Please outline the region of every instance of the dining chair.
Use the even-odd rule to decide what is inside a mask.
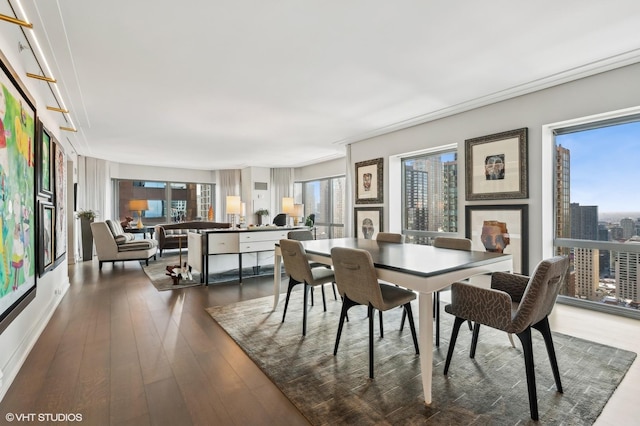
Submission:
[[[321,286],[324,311],[326,311],[326,303],[323,285],[335,281],[334,270],[324,267],[311,268],[304,249],[300,241],[288,239],[281,239],[279,243],[286,272],[289,276],[289,281],[282,321],[284,322],[292,288],[298,284],[304,284],[303,305],[303,336],[306,336],[307,314],[307,297],[309,288],[315,286]]]
[[[453,283],[451,287],[451,304],[445,305],[445,311],[455,316],[450,342],[444,369],[444,375],[448,373],[459,329],[464,320],[474,321],[474,327],[470,351],[470,358],[474,358],[481,324],[517,335],[522,344],[524,357],[531,418],[538,421],[538,412],[531,330],[533,328],[539,331],[543,336],[558,393],[563,393],[548,317],[554,306],[558,294],[564,283],[569,266],[569,258],[564,256],[556,256],[539,262],[531,277],[501,272],[492,273],[491,288],[476,287],[463,283]]]
[[[434,238],[432,245],[433,247],[451,249],[469,251],[472,249],[472,241],[466,238],[448,237],[439,236]],[[440,333],[440,291],[448,290],[450,287],[445,288],[434,293],[433,309],[435,321],[435,345],[439,347]],[[471,321],[467,321],[470,330],[472,330],[472,325]]]
[[[376,236],[376,242],[386,242],[396,244],[403,244],[405,240],[405,236],[399,233],[379,232]],[[379,311],[379,318],[381,338],[383,335],[383,330],[382,311]],[[400,331],[402,331],[406,320],[406,312],[404,309],[403,312],[401,322]]]
[[[411,301],[416,299],[416,294],[412,291],[397,286],[380,283],[370,253],[365,250],[341,247],[333,247],[331,251],[331,256],[334,267],[336,282],[343,301],[334,349],[334,356],[336,356],[347,311],[352,307],[358,305],[367,306],[369,327],[369,377],[374,378],[374,350],[373,346],[374,310],[384,311],[401,306],[407,312],[416,354],[419,354],[419,350],[411,306]]]
[[[280,213],[276,215],[273,220],[273,225],[280,226],[286,226],[287,224],[287,215],[284,213]]]
[[[299,230],[292,230],[287,233],[287,238],[290,239],[300,241],[307,241],[314,240],[312,232],[310,230],[303,229]],[[319,267],[330,267],[322,263],[310,261],[310,265],[312,268]],[[332,288],[335,300],[337,300],[337,295],[335,285],[332,281]],[[311,305],[313,306],[314,301],[313,294],[313,286],[311,289]]]

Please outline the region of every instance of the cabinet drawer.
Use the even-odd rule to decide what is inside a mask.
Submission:
[[[276,241],[256,241],[252,242],[240,242],[240,252],[250,252],[265,251],[274,250]]]
[[[249,242],[270,241],[274,242],[287,238],[287,230],[278,230],[276,231],[252,231],[240,233],[240,242],[243,243]]]
[[[222,233],[220,234],[209,234],[209,247],[208,254],[237,253],[239,248],[238,245],[238,233]]]

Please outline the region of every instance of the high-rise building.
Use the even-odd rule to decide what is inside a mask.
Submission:
[[[599,249],[578,248],[574,248],[575,296],[593,301],[598,300],[599,296],[597,293],[599,286],[599,268],[598,264],[599,258]]]
[[[598,206],[580,206],[579,203],[570,203],[570,215],[571,219],[570,234],[572,239],[598,240]]]
[[[620,300],[628,300],[633,304],[640,302],[639,294],[640,283],[639,279],[640,259],[640,253],[634,253],[621,251],[616,254],[615,264],[616,278],[616,297]],[[640,244],[640,239],[634,238],[629,240],[626,244]]]
[[[635,235],[636,235],[636,226],[635,221],[631,218],[624,218],[620,220],[620,226],[622,229],[622,238],[624,239],[628,239]]]
[[[561,238],[571,238],[571,221],[570,198],[570,151],[559,144],[556,148],[556,188],[555,192],[556,202],[556,237]]]

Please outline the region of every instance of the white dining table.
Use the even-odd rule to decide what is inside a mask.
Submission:
[[[314,240],[301,242],[310,261],[331,265],[331,247],[343,247],[363,249],[371,254],[379,279],[411,289],[418,292],[418,312],[420,359],[421,373],[425,402],[428,406],[432,402],[433,324],[433,293],[448,287],[451,283],[482,274],[488,274],[498,271],[512,271],[512,255],[506,254],[446,249],[423,245],[386,243],[373,240],[352,238]],[[274,288],[274,296],[273,311],[277,309],[280,296],[282,258],[278,242],[275,246]]]

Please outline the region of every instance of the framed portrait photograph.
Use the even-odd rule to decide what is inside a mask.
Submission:
[[[528,205],[520,205],[484,206],[466,206],[466,237],[472,240],[472,250],[495,252],[513,255],[513,272],[528,275]]]
[[[355,167],[356,197],[356,204],[375,204],[384,202],[383,193],[383,158],[379,158],[371,160],[356,163]]]
[[[363,208],[354,208],[354,223],[355,237],[363,239],[376,239],[377,233],[383,230],[383,207],[363,207]]]
[[[39,275],[42,276],[50,270],[53,269],[54,263],[55,250],[54,237],[55,215],[55,208],[53,203],[41,201],[39,203],[39,221],[40,225],[39,238]]]
[[[527,142],[527,127],[496,134],[465,140],[466,201],[481,200],[519,199],[528,197]]]
[[[47,200],[52,201],[53,195],[53,157],[53,142],[51,134],[44,126],[42,122],[38,122],[38,136],[36,144],[36,163],[38,196]]]

